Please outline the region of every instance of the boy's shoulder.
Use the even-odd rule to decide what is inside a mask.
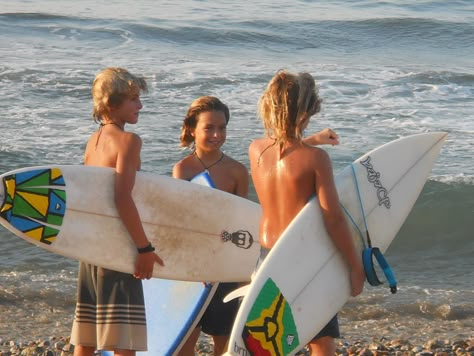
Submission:
[[[133,132],[127,131],[122,131],[117,137],[117,138],[130,144],[137,144],[141,146],[142,142],[142,141],[141,137],[137,134]]]
[[[172,176],[179,179],[190,180],[197,174],[202,170],[202,166],[200,164],[196,163],[192,153],[184,157],[174,164],[172,170]]]
[[[142,146],[142,140],[140,136],[135,133],[127,131],[123,131],[121,132],[117,132],[112,135],[105,137],[109,143],[110,147],[114,147],[118,152],[134,152],[138,154],[140,153]]]
[[[303,156],[307,156],[308,158],[312,157],[315,161],[320,162],[321,160],[325,161],[325,160],[329,159],[329,155],[325,149],[319,146],[314,146],[303,143],[300,147],[300,149],[296,151]]]
[[[272,143],[276,142],[274,140],[267,137],[260,137],[262,138],[257,138],[252,141],[250,145],[258,145],[266,143]]]
[[[242,163],[238,161],[227,155],[225,155],[226,159],[226,164],[229,168],[247,172],[247,170],[246,166]]]
[[[276,143],[275,142],[275,141],[269,138],[263,137],[264,138],[259,138],[255,139],[250,143],[249,147],[249,151],[253,151],[258,150],[263,147],[268,147]]]
[[[191,164],[193,160],[193,158],[192,154],[188,155],[187,155],[174,164],[174,167],[179,168],[185,167]]]

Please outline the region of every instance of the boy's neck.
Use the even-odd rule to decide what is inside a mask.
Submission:
[[[219,159],[222,155],[223,153],[218,149],[219,150],[207,151],[201,150],[197,148],[196,149],[194,152],[194,154],[198,156],[199,158],[207,161],[208,160],[213,161],[211,160]]]
[[[221,162],[224,157],[224,153],[219,150],[209,152],[205,152],[197,150],[193,152],[199,162],[202,164],[203,168],[207,170]]]
[[[99,125],[102,127],[109,125],[113,125],[117,127],[118,128],[123,131],[124,129],[124,125],[122,126],[119,124],[113,121],[106,121],[108,122],[103,122]]]

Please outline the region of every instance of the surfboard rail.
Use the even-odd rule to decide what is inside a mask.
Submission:
[[[259,253],[258,234],[259,217],[261,213],[260,206],[252,201],[218,190],[165,176],[138,171],[133,194],[146,234],[165,263],[164,267],[157,266],[154,270],[154,277],[179,280],[198,281],[248,281]],[[110,168],[75,165],[54,165],[46,166],[28,167],[8,172],[0,176],[4,197],[0,209],[0,223],[16,235],[42,248],[64,256],[121,272],[133,273],[136,249],[117,213],[114,200],[114,170]]]
[[[239,355],[243,356],[257,354],[280,355],[293,355],[311,340],[343,306],[350,297],[350,281],[347,266],[326,231],[319,204],[315,196],[306,205],[289,225],[257,271],[243,300],[234,324],[226,355]],[[341,204],[344,208],[355,244],[361,253],[367,243],[364,233],[370,230],[371,244],[384,253],[402,225],[418,197],[448,135],[442,131],[409,136],[392,141],[369,152],[353,162],[336,175],[335,180]]]

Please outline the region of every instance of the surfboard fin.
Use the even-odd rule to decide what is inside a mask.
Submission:
[[[397,283],[395,277],[391,268],[379,248],[373,247],[368,247],[363,250],[363,264],[367,279],[368,282],[373,286],[377,286],[382,284],[377,275],[374,267],[373,260],[373,256],[375,256],[377,261],[382,269],[387,280],[388,281],[391,293],[394,294],[397,292]]]
[[[236,289],[228,294],[223,298],[223,302],[225,303],[229,302],[234,299],[237,298],[245,296],[250,288],[250,284],[248,284],[246,285]]]

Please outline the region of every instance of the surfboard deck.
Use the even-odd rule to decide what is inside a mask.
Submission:
[[[167,356],[176,355],[191,335],[213,297],[219,283],[212,284],[201,282],[175,281],[168,280],[152,279],[143,282],[147,320],[148,340],[148,352],[138,354],[157,355],[165,355]],[[204,172],[191,179],[191,182],[212,188],[216,188],[209,175]]]
[[[218,284],[208,284],[196,282],[180,281],[176,281],[154,278],[156,279],[144,280],[143,284],[147,322],[147,337],[148,351],[143,351],[137,352],[137,355],[146,356],[154,356],[158,355],[169,356],[176,355],[187,340],[197,324],[214,294]],[[108,350],[99,350],[101,356],[113,356],[115,352]]]
[[[148,352],[139,352],[138,355],[164,355],[169,356],[177,354],[187,340],[206,309],[217,287],[218,283],[212,285],[200,282],[177,281],[157,279],[152,279],[143,281],[147,320],[148,348]]]
[[[350,297],[350,283],[348,269],[325,229],[318,201],[314,196],[289,225],[258,270],[241,304],[231,335],[227,355],[292,355],[309,342],[343,306]],[[347,216],[353,238],[362,255],[364,244],[365,223],[367,224],[373,246],[385,251],[405,220],[419,195],[444,142],[447,134],[441,132],[415,135],[399,139],[384,145],[366,154],[347,167],[335,177],[339,197]]]
[[[168,356],[177,355],[197,325],[215,293],[218,283],[211,284],[202,282],[177,281],[153,278],[149,280],[143,280],[143,286],[147,323],[147,342],[148,350],[144,352],[137,352],[138,355],[148,356],[161,355]],[[212,188],[216,188],[209,175],[204,172],[192,178],[191,182]],[[101,356],[113,356],[115,352],[108,350],[98,350]]]
[[[176,281],[159,279],[143,280],[146,313],[147,317],[148,351],[137,353],[140,355],[159,355],[172,356],[178,353],[197,325],[210,302],[217,288],[218,283],[211,284],[202,282]],[[193,178],[191,182],[212,188],[216,187],[207,174],[202,173]]]
[[[252,201],[218,190],[157,174],[138,172],[133,194],[143,225],[148,237],[165,263],[165,267],[155,266],[154,277],[177,280],[237,282],[249,280],[259,253],[258,234],[259,217],[261,213],[260,206]],[[133,273],[136,249],[121,221],[116,210],[114,200],[114,170],[109,168],[74,165],[29,167],[8,172],[0,176],[0,223],[16,235],[40,247],[55,253],[91,264],[127,273]]]

